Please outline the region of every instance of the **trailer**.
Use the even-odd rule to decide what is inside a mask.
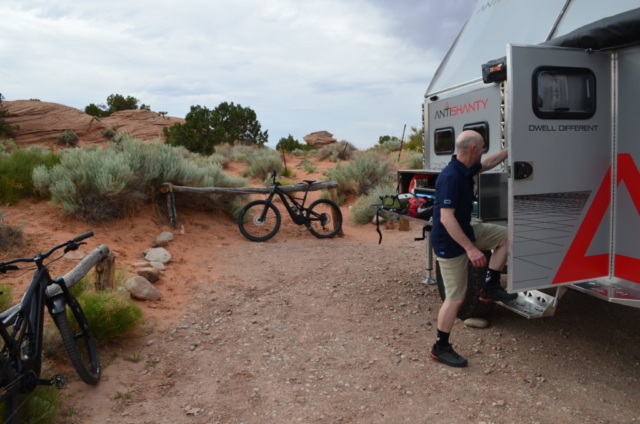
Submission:
[[[528,318],[546,317],[553,314],[560,298],[567,289],[574,289],[612,302],[640,308],[640,119],[636,107],[640,94],[640,0],[619,0],[608,2],[587,0],[480,0],[430,82],[423,105],[424,145],[424,169],[398,171],[401,191],[425,195],[433,193],[437,176],[455,152],[455,139],[461,131],[472,129],[483,135],[487,155],[509,147],[509,158],[500,166],[476,177],[477,205],[474,209],[475,219],[500,223],[508,227],[510,253],[507,266],[507,291],[519,293],[518,299],[502,305]],[[486,314],[463,304],[460,312],[466,316]],[[467,304],[476,293],[477,283],[470,276]]]

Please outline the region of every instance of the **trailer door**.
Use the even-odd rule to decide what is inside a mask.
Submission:
[[[509,149],[509,224],[510,248],[508,287],[509,291],[523,291],[601,278],[610,275],[611,215],[611,160],[612,154],[611,57],[608,53],[535,46],[509,46],[507,56],[507,137]]]

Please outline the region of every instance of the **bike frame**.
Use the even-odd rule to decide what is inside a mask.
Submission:
[[[304,206],[306,201],[310,184],[307,182],[307,188],[304,192],[304,196],[302,199],[293,197],[293,195],[289,195],[280,189],[281,184],[276,181],[266,201],[271,204],[273,199],[276,194],[277,194],[285,206],[286,209],[293,222],[298,225],[305,224],[306,220],[303,214],[305,210]],[[263,220],[266,214],[268,206],[266,206],[261,215],[260,219]],[[297,200],[302,200],[302,203],[298,203]]]
[[[1,366],[6,367],[15,364],[17,369],[13,370],[17,379],[10,385],[2,388],[0,392],[0,403],[4,401],[17,390],[24,392],[32,392],[37,384],[50,385],[57,384],[53,381],[40,379],[42,364],[41,360],[42,355],[44,320],[44,311],[45,305],[51,316],[61,313],[66,313],[66,308],[69,291],[63,280],[57,281],[51,279],[48,266],[43,264],[44,259],[50,255],[39,255],[32,259],[26,258],[5,262],[5,266],[17,262],[35,262],[37,268],[20,302],[15,306],[0,314],[0,335],[4,343],[1,352],[2,356],[8,353],[10,359]],[[47,295],[47,287],[57,285],[62,289],[52,296]],[[6,329],[13,325],[11,333]]]

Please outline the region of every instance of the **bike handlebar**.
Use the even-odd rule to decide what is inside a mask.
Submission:
[[[38,262],[42,261],[50,256],[54,252],[59,249],[66,246],[65,253],[69,251],[77,249],[79,245],[79,242],[88,238],[92,237],[94,233],[90,231],[52,248],[48,252],[44,254],[40,253],[33,257],[29,258],[20,258],[4,262],[0,262],[0,273],[4,273],[7,271],[20,269],[16,266],[9,266],[12,264],[20,262]]]

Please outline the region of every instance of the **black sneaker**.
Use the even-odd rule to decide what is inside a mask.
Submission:
[[[507,293],[502,287],[498,286],[494,286],[490,287],[486,287],[481,290],[479,298],[480,301],[487,302],[496,301],[509,302],[517,299],[518,295],[517,293]]]
[[[430,354],[432,358],[441,362],[449,366],[456,367],[466,367],[468,363],[466,359],[457,354],[453,349],[451,345],[445,348],[440,347],[435,343]]]

